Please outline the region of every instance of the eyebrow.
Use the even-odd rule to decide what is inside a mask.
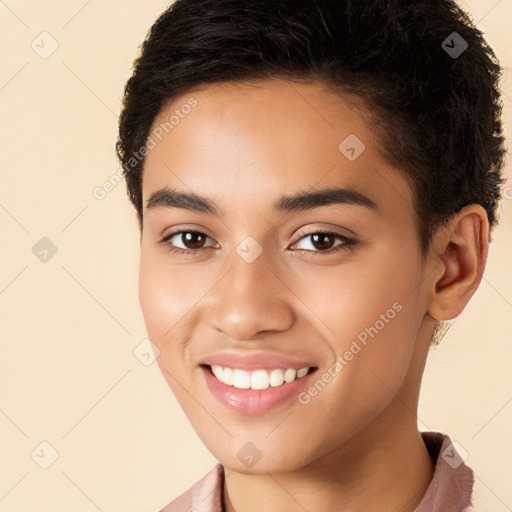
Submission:
[[[338,188],[330,187],[312,192],[301,192],[294,195],[284,196],[277,200],[272,206],[272,210],[277,213],[304,211],[324,206],[339,204],[345,204],[362,206],[374,210],[378,210],[378,204],[368,197],[352,188]],[[191,192],[186,193],[166,187],[154,191],[147,200],[146,209],[154,209],[159,207],[180,208],[199,213],[221,217],[225,215],[210,199]]]

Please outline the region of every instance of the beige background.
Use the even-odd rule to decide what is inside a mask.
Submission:
[[[145,366],[132,353],[147,335],[137,298],[138,232],[122,181],[100,201],[93,196],[94,187],[102,186],[119,168],[114,149],[121,93],[138,47],[157,15],[167,7],[168,1],[9,1],[0,3],[0,33],[3,40],[0,73],[1,162],[0,207],[1,242],[0,269],[0,511],[147,512],[157,510],[199,478],[216,462],[195,434],[164,381],[156,364]],[[512,510],[512,443],[509,431],[512,423],[511,353],[512,281],[510,269],[512,204],[512,184],[509,180],[486,273],[479,291],[428,360],[420,401],[419,429],[445,431],[469,453],[468,464],[497,497],[493,512]],[[466,5],[507,68],[503,85],[508,135],[511,127],[512,0],[467,0]],[[42,237],[48,237],[59,251],[42,262],[31,250]],[[31,47],[32,41],[39,52],[50,50],[53,37],[59,48],[45,60]],[[45,441],[59,453],[54,463],[44,470],[39,464],[50,462],[51,448],[39,444]]]

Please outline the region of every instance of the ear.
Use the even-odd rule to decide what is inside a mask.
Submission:
[[[489,243],[489,225],[486,211],[481,205],[473,204],[465,207],[461,210],[444,226],[435,234],[432,246],[433,250],[429,257],[434,259],[434,269],[432,276],[428,312],[435,320],[449,320],[458,316],[463,310],[477,289],[481,281],[487,259]]]

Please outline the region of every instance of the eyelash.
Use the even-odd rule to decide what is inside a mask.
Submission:
[[[353,239],[332,231],[319,229],[305,234],[304,234],[292,245],[296,245],[302,239],[315,234],[322,234],[332,236],[342,241],[344,243],[338,245],[333,248],[326,251],[315,251],[304,249],[297,249],[310,257],[316,254],[328,255],[336,253],[343,250],[349,250],[359,242]],[[212,247],[205,247],[197,249],[183,249],[176,247],[168,241],[178,234],[192,233],[199,234],[209,238],[209,236],[199,231],[193,230],[179,230],[168,234],[161,238],[158,242],[168,246],[168,251],[174,254],[182,256],[188,256],[198,252]]]

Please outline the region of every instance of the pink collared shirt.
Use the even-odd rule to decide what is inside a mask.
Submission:
[[[437,432],[421,432],[422,437],[429,452],[435,464],[435,468],[432,480],[423,498],[413,512],[493,512],[488,508],[475,508],[474,497],[474,477],[473,470],[464,463],[462,454],[457,451],[448,435]],[[223,496],[224,478],[224,467],[219,463],[211,469],[197,482],[163,508],[158,512],[224,512]]]

